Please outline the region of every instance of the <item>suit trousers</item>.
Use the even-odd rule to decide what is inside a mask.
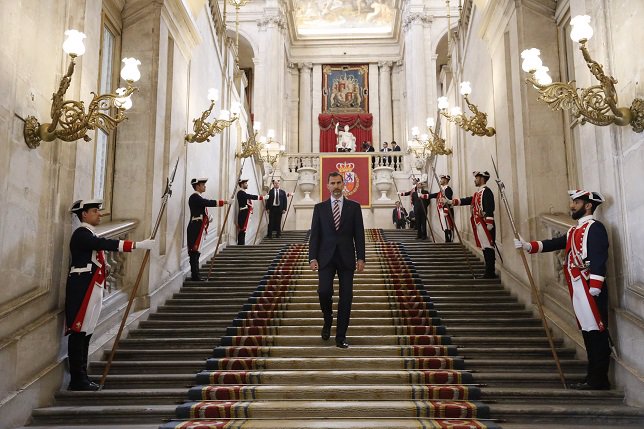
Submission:
[[[350,318],[353,294],[353,288],[354,268],[348,268],[343,263],[338,251],[336,251],[330,263],[319,270],[318,275],[319,278],[318,293],[320,305],[325,322],[331,321],[333,316],[333,281],[337,272],[339,283],[339,298],[337,314],[336,335],[336,341],[345,340]]]
[[[270,237],[274,231],[277,237],[281,235],[281,230],[282,210],[280,206],[269,207],[269,218],[268,231],[267,235]]]
[[[428,238],[427,231],[426,215],[425,211],[421,209],[416,215],[416,222],[417,238],[421,238],[424,239]]]

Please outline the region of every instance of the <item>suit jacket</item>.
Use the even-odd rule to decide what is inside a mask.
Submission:
[[[392,148],[392,151],[401,151],[400,145],[399,147],[398,145],[394,148]]]
[[[397,210],[399,209],[394,208],[392,214],[392,220],[395,225],[399,220],[397,217]],[[407,213],[404,207],[402,207],[400,208],[401,212],[401,217],[400,221],[404,221],[406,219],[407,215]]]
[[[285,191],[279,188],[279,205],[280,211],[286,211],[287,207],[287,195]],[[276,192],[276,188],[272,188],[269,192],[269,196],[266,204],[266,208],[270,210],[270,209],[274,209],[274,201]]]
[[[344,198],[340,221],[340,229],[336,230],[333,218],[331,203],[331,198],[315,205],[312,220],[309,247],[309,261],[317,259],[320,270],[331,262],[337,251],[344,266],[348,269],[356,269],[356,259],[365,261],[365,235],[360,204]]]

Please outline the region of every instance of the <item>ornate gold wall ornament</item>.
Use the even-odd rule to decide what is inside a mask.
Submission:
[[[88,131],[99,128],[108,133],[115,129],[119,123],[126,119],[125,111],[133,105],[130,96],[138,89],[131,84],[140,78],[140,74],[138,70],[139,61],[132,58],[123,59],[125,65],[120,75],[127,81],[127,88],[119,88],[113,93],[99,95],[92,92],[93,97],[86,113],[84,102],[72,100],[64,100],[64,96],[70,84],[75,67],[77,54],[70,53],[71,60],[66,73],[60,82],[58,91],[52,95],[51,118],[51,123],[41,124],[36,117],[30,116],[26,118],[23,130],[24,139],[29,148],[34,149],[39,147],[41,141],[52,141],[58,139],[71,142],[82,138],[85,142],[92,139],[87,135]]]
[[[540,92],[539,100],[548,104],[552,110],[568,109],[574,117],[579,118],[582,124],[589,122],[596,125],[603,126],[614,124],[622,126],[631,125],[635,132],[640,133],[644,130],[644,100],[635,98],[630,108],[617,106],[618,100],[615,86],[618,82],[614,77],[605,74],[602,65],[592,59],[586,46],[587,41],[592,37],[593,31],[589,24],[591,19],[588,15],[574,17],[571,21],[572,28],[570,37],[573,41],[578,43],[584,59],[590,71],[600,84],[585,88],[577,88],[574,82],[553,82],[548,73],[549,69],[542,64],[539,50],[534,48],[524,50],[521,54],[523,60],[522,69],[532,75],[525,80]]]

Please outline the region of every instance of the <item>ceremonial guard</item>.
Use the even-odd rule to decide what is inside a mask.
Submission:
[[[441,227],[443,229],[446,243],[449,243],[453,241],[453,232],[454,226],[453,222],[454,214],[452,208],[445,204],[446,199],[452,201],[453,195],[453,191],[449,184],[451,177],[448,175],[440,175],[440,191],[429,195],[430,200],[434,198],[436,199],[436,206]]]
[[[188,252],[191,270],[191,281],[201,281],[199,268],[200,252],[200,247],[209,227],[210,219],[208,212],[207,207],[220,207],[228,202],[224,200],[211,200],[203,198],[201,195],[206,189],[207,178],[193,178],[190,183],[195,191],[190,197],[188,201],[190,212],[190,221],[187,228],[187,238]]]
[[[605,286],[606,266],[608,255],[608,236],[604,225],[593,217],[596,208],[606,200],[600,193],[581,190],[570,190],[569,194],[572,200],[570,206],[572,219],[576,220],[577,224],[569,229],[566,235],[546,240],[527,242],[515,239],[515,247],[522,248],[529,253],[551,252],[565,249],[563,268],[578,325],[582,332],[588,360],[587,375],[583,383],[571,384],[571,388],[583,390],[605,390],[610,389],[608,374],[611,353],[608,332],[608,294]]]
[[[427,225],[426,218],[429,201],[428,199],[429,195],[428,191],[422,189],[422,184],[420,180],[415,178],[414,180],[415,186],[411,191],[405,192],[401,192],[399,196],[411,196],[411,201],[413,206],[413,210],[415,214],[415,224],[417,232],[417,239],[426,240],[428,239],[427,232]]]
[[[71,265],[66,285],[65,307],[66,323],[66,335],[68,335],[68,356],[71,379],[67,389],[79,391],[97,391],[99,386],[89,380],[87,373],[88,352],[90,339],[96,326],[102,306],[105,283],[108,274],[104,251],[129,252],[135,249],[152,249],[155,241],[149,240],[138,242],[101,238],[96,236],[94,228],[100,224],[102,200],[79,200],[74,203],[70,210],[81,221],[80,225],[72,234],[70,242]]]
[[[475,185],[479,189],[472,196],[445,202],[448,205],[460,206],[471,205],[471,215],[470,219],[476,244],[483,252],[485,263],[485,273],[483,278],[496,278],[495,269],[495,229],[494,214],[495,206],[494,195],[491,189],[486,184],[490,177],[489,172],[473,171]]]
[[[237,182],[241,189],[237,192],[236,197],[238,205],[237,227],[238,231],[238,236],[237,245],[245,245],[245,237],[248,224],[252,211],[252,200],[264,200],[266,196],[261,196],[249,194],[245,191],[248,187],[248,179],[242,179]]]
[[[281,225],[282,215],[286,212],[287,206],[287,198],[291,196],[291,193],[287,194],[285,191],[280,189],[280,181],[276,179],[273,182],[273,188],[269,191],[265,209],[268,211],[269,219],[267,237],[265,238],[272,238],[272,233],[275,232],[278,239],[281,235]]]

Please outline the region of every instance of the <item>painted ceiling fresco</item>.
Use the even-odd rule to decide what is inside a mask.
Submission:
[[[293,0],[294,12],[293,16],[298,36],[306,38],[327,37],[345,37],[352,38],[381,36],[386,37],[392,35],[397,14],[397,0]]]

